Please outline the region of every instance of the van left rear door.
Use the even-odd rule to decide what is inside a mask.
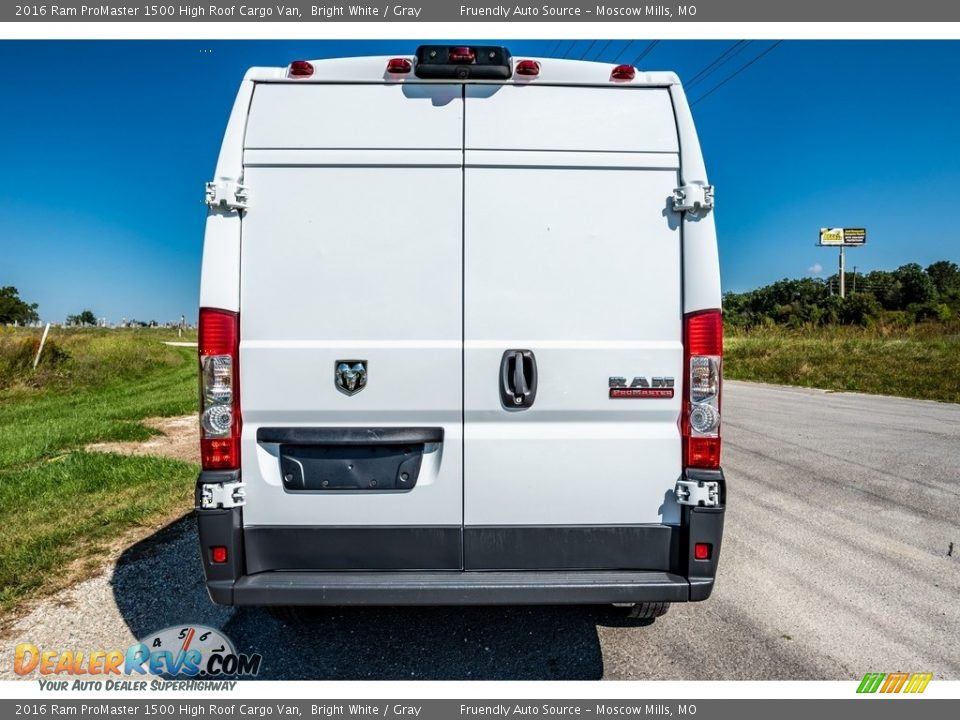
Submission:
[[[247,573],[280,570],[460,569],[461,563],[462,488],[462,89],[460,85],[267,83],[254,90],[245,141],[244,168],[251,199],[242,225],[240,383],[242,420],[242,470],[248,493],[243,515]]]

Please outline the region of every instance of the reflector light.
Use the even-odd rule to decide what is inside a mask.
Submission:
[[[540,64],[536,61],[527,59],[529,60],[522,60],[517,63],[514,70],[516,75],[529,76],[538,76],[540,72]]]
[[[625,64],[621,64],[614,67],[611,73],[611,79],[616,80],[633,80],[635,77],[636,70],[634,66]]]
[[[694,550],[694,558],[697,560],[706,560],[710,559],[712,550],[712,545],[708,543],[695,543]]]
[[[404,74],[409,73],[412,69],[412,63],[407,58],[391,58],[387,64],[387,72],[395,74]]]
[[[448,57],[450,62],[467,64],[471,64],[475,62],[476,58],[475,52],[472,48],[460,46],[462,47],[454,47],[450,49]]]
[[[211,552],[211,560],[213,563],[220,564],[226,563],[228,559],[228,552],[226,546],[213,546],[210,548]]]
[[[312,76],[314,72],[314,67],[310,62],[303,60],[298,60],[291,62],[288,73],[289,77],[295,77],[299,78]]]

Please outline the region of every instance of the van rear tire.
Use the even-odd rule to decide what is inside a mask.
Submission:
[[[640,622],[644,624],[652,624],[656,619],[665,615],[670,609],[671,603],[667,602],[640,602],[625,607],[621,606],[618,608],[621,612],[623,617]]]

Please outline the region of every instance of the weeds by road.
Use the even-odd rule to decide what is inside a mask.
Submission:
[[[724,376],[734,379],[953,402],[960,403],[960,333],[941,325],[893,330],[884,328],[822,327],[794,331],[775,328],[759,328],[748,330],[727,330],[724,357]]]
[[[135,457],[83,451],[85,445],[96,442],[145,440],[160,432],[140,424],[144,418],[188,414],[196,409],[197,393],[195,350],[164,346],[161,340],[178,338],[175,332],[160,330],[53,330],[37,371],[30,368],[39,332],[0,330],[0,611],[7,611],[26,597],[61,587],[65,578],[95,567],[106,546],[125,531],[191,508],[195,465],[156,457]]]

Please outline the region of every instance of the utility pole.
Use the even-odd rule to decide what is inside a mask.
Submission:
[[[855,264],[853,267],[853,285],[852,292],[856,294],[856,285],[857,267]]]
[[[839,252],[839,294],[841,299],[845,298],[845,263],[844,246],[841,244]]]

